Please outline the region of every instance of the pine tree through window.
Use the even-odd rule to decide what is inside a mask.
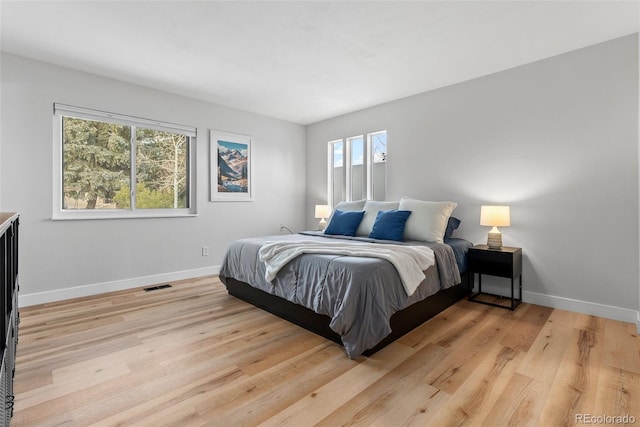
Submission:
[[[192,213],[190,181],[190,144],[196,130],[186,132],[163,128],[162,123],[110,114],[103,122],[95,111],[70,115],[56,104],[61,124],[61,198],[60,212],[127,212],[161,210],[176,210]],[[141,121],[140,125],[136,126],[136,121]]]

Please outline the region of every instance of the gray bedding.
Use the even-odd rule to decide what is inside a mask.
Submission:
[[[451,247],[445,244],[420,242],[404,242],[398,244],[407,244],[429,246],[434,251],[436,264],[425,271],[425,279],[412,296],[407,295],[395,267],[389,261],[373,258],[336,255],[303,254],[287,264],[272,282],[265,280],[265,265],[259,261],[258,252],[264,242],[283,240],[310,240],[326,241],[327,237],[310,234],[283,235],[244,239],[234,242],[228,250],[221,268],[220,277],[223,282],[228,278],[234,278],[261,290],[288,300],[331,318],[330,328],[341,336],[348,356],[354,358],[373,347],[392,331],[388,320],[394,313],[443,289],[453,286],[461,281],[457,263]]]

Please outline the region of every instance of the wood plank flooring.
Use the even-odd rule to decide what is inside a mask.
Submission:
[[[335,426],[339,425],[414,426],[567,426],[584,424],[587,416],[632,416],[640,426],[640,338],[631,324],[523,303],[515,312],[463,300],[371,357],[351,361],[340,346],[230,296],[216,277],[206,277],[174,283],[172,288],[148,292],[137,289],[22,309],[15,382],[15,411],[11,426],[254,426]]]

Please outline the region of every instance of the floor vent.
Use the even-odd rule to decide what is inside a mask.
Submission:
[[[153,291],[173,287],[169,284],[163,284],[165,285],[160,285],[151,287],[143,288],[145,292],[146,291]]]

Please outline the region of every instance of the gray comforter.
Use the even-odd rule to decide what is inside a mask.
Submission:
[[[389,261],[375,258],[317,254],[303,254],[286,265],[271,283],[265,279],[265,265],[259,261],[258,252],[264,242],[283,240],[311,240],[326,241],[327,237],[310,232],[305,235],[286,235],[244,239],[234,242],[228,250],[221,268],[220,277],[223,282],[228,278],[234,278],[261,290],[288,300],[331,318],[330,328],[341,336],[344,346],[349,357],[354,358],[373,347],[391,332],[389,320],[394,313],[443,289],[453,286],[461,281],[456,261],[451,247],[445,244],[418,242],[398,243],[429,246],[434,251],[436,264],[425,271],[425,279],[410,297],[406,293],[396,269]],[[369,242],[373,239],[362,239]]]

